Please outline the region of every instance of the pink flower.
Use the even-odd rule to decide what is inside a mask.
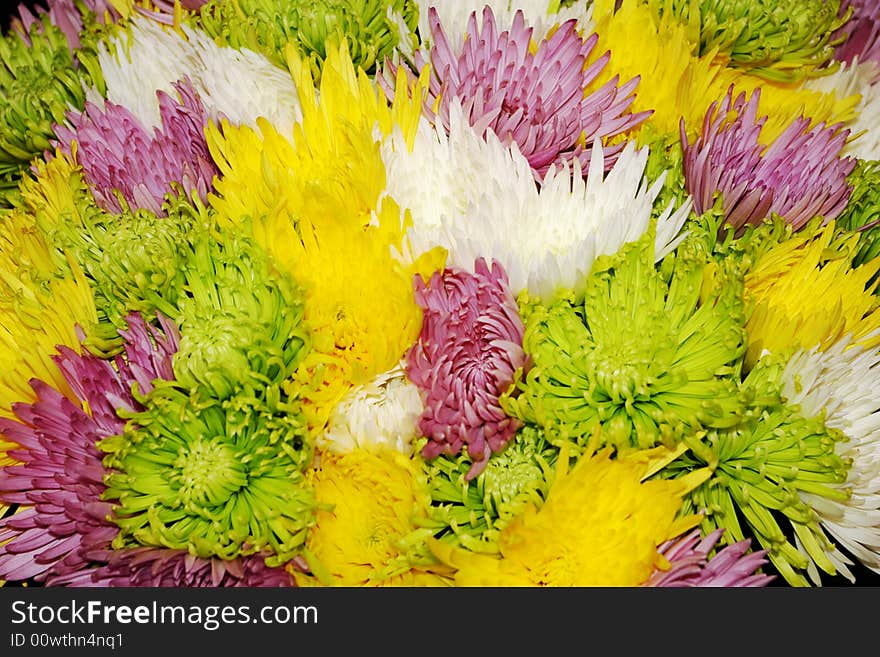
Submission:
[[[761,566],[767,563],[766,550],[749,552],[751,541],[747,539],[725,547],[710,558],[709,554],[725,530],[721,527],[702,539],[698,528],[681,538],[666,542],[658,549],[671,564],[670,570],[656,570],[645,585],[651,587],[764,587],[775,578],[771,575],[763,575],[756,572]]]
[[[880,65],[880,5],[874,0],[842,0],[839,15],[843,17],[850,6],[854,11],[847,22],[832,36],[836,39],[845,36],[844,41],[835,48],[835,59],[851,64],[857,59],[860,64],[870,61]]]
[[[19,512],[0,521],[0,578],[15,581],[31,579],[51,584],[55,578],[84,570],[91,565],[84,552],[94,546],[108,545],[118,531],[110,521],[111,505],[100,498],[104,490],[102,454],[95,445],[97,440],[121,432],[126,422],[115,413],[118,408],[140,408],[131,393],[131,383],[149,386],[151,381],[169,372],[178,339],[176,329],[170,322],[164,321],[165,335],[153,328],[148,329],[140,315],[131,315],[125,355],[118,355],[113,362],[85,353],[81,355],[66,347],[60,347],[55,362],[79,398],[88,404],[91,414],[44,382],[32,379],[31,384],[39,399],[33,404],[16,404],[13,409],[18,419],[0,418],[0,434],[19,446],[8,453],[21,463],[0,469],[0,498],[4,503],[22,505]]]
[[[419,340],[407,353],[407,375],[420,388],[425,404],[418,428],[430,440],[423,449],[423,457],[431,459],[442,453],[456,455],[465,447],[474,462],[467,479],[477,476],[485,466],[490,456],[503,448],[521,425],[519,421],[506,415],[499,403],[499,397],[513,383],[515,370],[526,366],[526,359],[522,346],[524,328],[504,270],[496,261],[490,269],[481,257],[475,263],[475,273],[454,269],[434,273],[427,286],[417,275],[415,279],[415,299],[423,311],[423,322]]]
[[[695,211],[700,214],[713,207],[715,192],[720,192],[726,221],[738,231],[747,224],[758,224],[773,213],[782,217],[797,230],[816,216],[822,216],[826,222],[835,218],[846,206],[852,189],[847,183],[847,177],[855,167],[856,160],[850,157],[842,158],[841,153],[849,133],[841,124],[820,124],[809,130],[810,119],[802,117],[794,121],[766,148],[757,140],[767,117],[757,118],[760,89],[754,91],[747,102],[743,92],[734,101],[732,85],[723,101],[711,104],[705,116],[701,134],[693,144],[688,143],[684,121],[680,125],[684,157],[685,188],[694,200]]]
[[[67,114],[72,127],[56,126],[56,134],[63,150],[71,155],[73,142],[77,141],[76,158],[100,206],[111,212],[120,212],[122,207],[117,196],[117,191],[132,208],[144,208],[164,217],[162,206],[165,194],[173,190],[172,183],[178,183],[186,193],[195,193],[205,201],[214,176],[218,171],[210,155],[203,131],[207,121],[207,113],[190,80],[185,78],[174,85],[179,97],[179,101],[163,91],[157,91],[162,127],[150,134],[140,121],[125,107],[106,101],[103,109],[92,103],[87,103],[84,112]]]
[[[424,112],[432,122],[439,118],[445,128],[449,130],[449,105],[456,98],[461,100],[470,124],[481,134],[491,129],[504,143],[514,142],[529,161],[537,180],[541,180],[551,165],[578,159],[586,173],[592,145],[596,138],[604,139],[627,131],[649,116],[650,112],[633,114],[628,111],[639,79],[635,77],[619,88],[617,76],[586,96],[583,92],[599,74],[610,59],[608,51],[590,65],[585,65],[598,39],[596,33],[584,39],[578,32],[576,19],[565,21],[532,52],[530,46],[533,28],[526,26],[522,11],[517,11],[511,28],[499,33],[491,6],[483,8],[482,28],[477,28],[476,13],[471,14],[462,52],[453,52],[435,8],[429,7],[429,22],[433,44],[427,61],[423,50],[416,52],[414,62],[419,71],[428,62],[431,66],[430,88]],[[393,97],[396,66],[387,60],[385,73],[377,78],[388,97]],[[611,169],[624,143],[605,146],[605,169]],[[431,109],[439,97],[439,107],[436,115]]]

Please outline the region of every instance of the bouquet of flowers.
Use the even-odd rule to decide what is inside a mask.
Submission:
[[[0,581],[33,586],[815,586],[880,574],[880,131],[880,5],[866,0],[165,0],[51,0],[18,10],[0,44]]]

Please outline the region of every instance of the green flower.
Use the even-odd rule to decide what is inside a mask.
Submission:
[[[838,228],[847,231],[859,231],[858,249],[852,260],[853,267],[857,267],[880,256],[880,160],[860,160],[848,179],[848,183],[853,187],[848,203],[836,220]],[[880,285],[875,290],[875,294],[880,294]],[[874,282],[876,275],[870,282]]]
[[[429,525],[436,537],[479,550],[479,545],[493,542],[505,525],[530,503],[540,506],[546,495],[559,450],[547,441],[542,430],[525,425],[502,451],[494,455],[480,474],[469,481],[465,477],[473,463],[465,452],[455,457],[441,455],[426,465],[432,498],[431,521]]]
[[[714,50],[729,56],[731,65],[772,81],[790,82],[831,73],[837,69],[837,65],[824,66],[833,60],[835,46],[846,37],[834,34],[848,19],[852,10],[839,17],[840,0],[817,1],[813,0],[647,0],[659,14],[671,10],[672,14],[688,25],[692,40],[699,44],[699,56]]]
[[[50,21],[48,13],[43,13],[31,27],[28,35],[29,45],[18,32],[12,30],[0,38],[0,167],[0,206],[9,206],[17,195],[18,182],[32,160],[52,148],[53,126],[64,121],[66,112],[71,109],[83,110],[87,87],[94,87],[103,95],[105,88],[94,46],[94,39],[85,38],[78,49],[71,49],[63,32]]]
[[[107,488],[103,498],[114,503],[113,521],[120,529],[112,545],[115,550],[139,545],[188,550],[190,554],[227,560],[268,550],[275,555],[265,561],[271,566],[286,562],[298,553],[314,520],[316,505],[311,489],[306,486],[303,472],[313,459],[303,416],[293,406],[240,396],[225,402],[196,399],[172,381],[158,381],[147,395],[138,399],[144,410],[124,414],[128,422],[122,434],[98,441],[98,447],[105,452],[104,465],[111,471],[104,477]]]
[[[207,32],[221,45],[254,50],[263,54],[276,65],[285,66],[284,46],[290,41],[310,62],[314,80],[318,81],[328,42],[338,43],[342,38],[348,42],[348,49],[355,65],[370,73],[399,47],[410,50],[417,45],[415,31],[418,19],[418,4],[413,0],[297,0],[293,1],[271,0],[239,0],[235,2],[213,0],[202,6],[194,17],[199,27]]]
[[[525,313],[524,348],[535,364],[500,401],[509,414],[583,444],[595,429],[601,426],[603,443],[621,446],[650,447],[662,441],[667,444],[700,427],[728,427],[739,421],[742,404],[738,387],[739,370],[745,345],[742,281],[710,261],[699,240],[685,240],[657,271],[653,265],[653,230],[637,242],[626,245],[616,256],[598,259],[586,282],[585,303],[576,305],[569,296],[549,305],[520,303]]]
[[[223,233],[218,240],[211,235],[198,235],[193,243],[182,272],[186,294],[180,297],[177,314],[172,316],[181,329],[181,342],[173,360],[174,373],[180,385],[202,390],[207,394],[222,399],[250,390],[271,389],[274,395],[281,385],[294,371],[306,353],[309,339],[303,325],[303,298],[300,290],[287,275],[273,269],[265,252],[247,237]]]
[[[654,202],[653,216],[655,219],[671,205],[676,208],[681,207],[687,200],[689,195],[685,187],[685,180],[683,166],[683,152],[681,143],[677,136],[671,140],[669,136],[648,137],[650,129],[650,124],[641,131],[640,140],[648,146],[649,152],[644,174],[647,184],[651,185],[665,173],[665,178],[661,189]]]
[[[689,494],[683,513],[704,512],[703,533],[725,528],[722,540],[730,544],[752,534],[768,553],[768,559],[791,586],[809,586],[805,574],[817,567],[832,576],[837,572],[828,555],[836,549],[822,530],[819,516],[798,494],[803,492],[833,500],[845,499],[846,493],[833,486],[846,481],[849,465],[835,451],[835,444],[845,439],[842,433],[825,425],[821,417],[807,418],[800,417],[798,407],[784,404],[780,396],[781,371],[786,358],[774,356],[763,358],[747,377],[745,385],[755,391],[755,398],[760,400],[744,422],[733,428],[696,434],[687,440],[691,450],[668,467],[660,476],[674,476],[707,465],[714,469],[713,477]]]

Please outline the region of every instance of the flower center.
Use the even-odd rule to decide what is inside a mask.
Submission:
[[[199,438],[181,448],[174,464],[175,470],[173,477],[176,481],[180,497],[186,506],[215,506],[223,503],[247,484],[248,479],[245,464],[241,463],[230,446],[215,439]]]

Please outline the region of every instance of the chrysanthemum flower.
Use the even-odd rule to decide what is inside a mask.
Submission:
[[[207,122],[206,110],[188,78],[174,85],[176,98],[162,91],[157,92],[162,127],[152,133],[125,107],[107,101],[102,108],[87,102],[83,113],[71,112],[67,114],[68,125],[56,127],[56,134],[63,151],[80,164],[99,205],[109,211],[119,213],[122,208],[117,193],[122,196],[132,209],[145,208],[160,216],[164,214],[162,206],[166,194],[172,190],[175,183],[185,192],[205,200],[217,169],[212,160],[204,136],[204,127]]]
[[[113,362],[63,347],[53,360],[72,394],[68,397],[43,381],[32,379],[34,402],[14,404],[14,417],[0,419],[0,431],[17,445],[12,454],[21,464],[4,467],[0,473],[0,498],[4,503],[21,505],[18,513],[0,521],[0,578],[16,581],[31,579],[51,585],[66,577],[87,577],[90,561],[86,553],[90,549],[108,546],[117,530],[109,520],[111,506],[100,498],[104,490],[101,452],[94,446],[97,440],[122,430],[125,421],[116,415],[116,408],[132,409],[138,407],[130,391],[135,381],[142,390],[151,390],[153,379],[170,375],[170,357],[176,347],[176,328],[165,320],[161,321],[162,330],[147,326],[139,316],[132,316],[126,336],[126,355],[117,357]]]
[[[880,256],[880,160],[861,160],[849,178],[853,191],[845,209],[837,218],[836,224],[840,230],[857,232],[859,239],[855,254],[852,259],[852,267],[858,267]],[[868,283],[874,283],[875,275]],[[878,288],[874,287],[874,292],[878,294]]]
[[[479,546],[496,543],[500,531],[529,504],[540,506],[546,498],[559,449],[548,442],[543,431],[526,424],[502,450],[490,458],[485,468],[476,477],[468,478],[474,460],[464,451],[454,457],[442,454],[426,464],[432,500],[430,520],[426,525],[435,537],[479,551]]]
[[[410,0],[295,0],[239,0],[234,4],[219,0],[212,0],[201,7],[193,20],[219,43],[237,48],[246,48],[263,54],[275,64],[283,65],[288,42],[301,53],[317,80],[329,48],[346,45],[356,65],[369,73],[397,48],[414,48],[418,7]]]
[[[344,454],[322,454],[318,465],[309,472],[309,482],[319,503],[326,506],[317,512],[315,524],[308,532],[306,559],[310,568],[309,573],[290,567],[297,585],[360,586],[445,586],[452,583],[440,572],[431,572],[435,564],[420,539],[419,522],[427,517],[430,495],[419,459],[406,456],[395,450],[379,451],[356,449]]]
[[[225,402],[193,396],[177,382],[157,382],[150,393],[138,399],[145,409],[124,414],[128,421],[123,432],[99,441],[98,448],[107,453],[103,463],[110,472],[105,478],[107,489],[103,497],[113,505],[113,522],[120,528],[111,545],[114,550],[146,545],[189,551],[194,557],[230,559],[268,551],[267,565],[277,566],[296,556],[305,539],[305,533],[314,520],[315,502],[302,474],[313,455],[309,442],[304,439],[303,418],[286,404],[239,395]],[[187,336],[182,330],[181,348]]]
[[[659,16],[644,2],[627,0],[615,12],[612,0],[595,0],[593,7],[599,41],[596,49],[599,53],[610,49],[614,55],[594,85],[618,74],[622,80],[641,75],[637,94],[630,110],[636,113],[653,109],[651,116],[626,134],[644,144],[658,139],[677,140],[681,118],[685,120],[689,138],[695,138],[708,106],[723,96],[732,84],[737,92],[750,94],[757,88],[761,88],[759,115],[768,117],[761,134],[762,143],[767,144],[780,135],[795,117],[806,116],[812,120],[811,127],[820,123],[830,124],[852,121],[859,96],[854,93],[844,96],[807,87],[778,83],[725,66],[727,59],[714,48],[700,55],[691,39],[688,26],[667,15]],[[618,48],[621,43],[637,43],[639,48]]]
[[[282,566],[268,567],[263,556],[255,555],[228,560],[195,557],[185,550],[175,550],[146,547],[139,547],[120,550],[91,550],[88,554],[97,566],[74,577],[69,577],[56,580],[53,584],[98,587],[168,587],[172,588],[217,587],[288,587],[294,585],[291,576]]]
[[[74,263],[71,277],[55,278],[48,282],[24,280],[4,263],[0,267],[0,359],[5,364],[0,371],[0,417],[11,417],[13,404],[17,402],[31,403],[37,400],[28,382],[35,378],[49,385],[71,399],[75,398],[68,384],[60,374],[52,359],[58,345],[80,350],[79,328],[88,336],[98,321],[93,293],[81,270]]]
[[[850,464],[845,482],[831,485],[845,495],[829,499],[806,490],[800,493],[801,498],[815,510],[824,529],[844,548],[864,565],[880,574],[880,472],[877,467],[880,457],[880,409],[875,397],[865,384],[875,378],[880,370],[880,351],[852,345],[847,336],[823,352],[818,349],[800,350],[789,359],[781,376],[783,384],[782,393],[791,404],[797,404],[804,417],[822,416],[827,426],[841,431],[847,439],[836,443],[836,453]],[[835,559],[836,570],[854,582],[855,577],[846,566],[851,561]]]
[[[845,206],[851,190],[846,179],[856,164],[854,159],[840,156],[849,131],[838,125],[808,129],[809,119],[801,117],[765,149],[758,140],[765,119],[757,117],[759,90],[755,90],[747,100],[744,92],[734,99],[732,87],[721,102],[713,102],[706,114],[700,136],[690,143],[683,123],[680,130],[685,157],[684,168],[688,191],[693,197],[696,211],[700,214],[713,206],[716,192],[721,194],[726,221],[739,231],[746,224],[758,224],[772,213],[780,215],[798,229],[818,215],[828,221],[834,219]]]
[[[725,530],[718,529],[703,537],[697,528],[682,537],[663,544],[660,548],[661,553],[668,563],[655,571],[645,585],[651,587],[764,587],[776,578],[772,575],[760,574],[756,571],[767,563],[765,550],[751,551],[751,539],[746,539],[724,547],[714,554],[710,554]]]
[[[565,21],[546,38],[531,47],[533,28],[526,25],[523,12],[517,12],[510,30],[498,30],[491,7],[485,6],[481,28],[477,27],[476,12],[468,19],[468,36],[460,50],[455,50],[449,42],[436,10],[428,8],[433,45],[428,53],[419,50],[413,58],[418,71],[429,64],[430,86],[425,111],[428,118],[450,128],[450,106],[456,99],[461,102],[469,123],[481,135],[491,130],[505,143],[515,142],[529,162],[537,178],[541,179],[551,165],[578,160],[586,171],[594,140],[600,139],[606,142],[605,165],[610,170],[623,144],[607,145],[609,138],[626,131],[646,118],[648,113],[632,114],[628,111],[639,78],[633,78],[618,88],[616,78],[588,94],[586,89],[607,63],[610,55],[606,53],[590,65],[586,64],[598,38],[595,34],[585,38],[578,33],[576,19]],[[395,94],[385,77],[397,72],[398,65],[388,62],[378,82],[390,97]]]
[[[843,25],[839,27],[834,36],[836,40],[843,37],[843,41],[835,47],[834,59],[851,64],[855,62],[874,62],[880,65],[880,6],[870,0],[841,0],[839,14],[843,18],[851,7],[852,13]]]
[[[871,293],[878,284],[875,275],[880,268],[880,258],[854,268],[851,263],[859,241],[857,233],[835,238],[835,221],[826,226],[804,231],[766,251],[757,261],[745,278],[745,299],[751,308],[746,327],[748,335],[747,368],[752,366],[764,350],[777,353],[793,348],[809,349],[818,346],[822,351],[851,332],[855,343],[870,348],[880,345],[880,298]]]
[[[409,212],[413,225],[407,234],[414,254],[420,254],[437,245],[446,248],[448,265],[471,271],[476,258],[492,258],[504,267],[515,295],[528,288],[530,294],[549,301],[561,289],[583,290],[583,283],[597,256],[615,254],[626,242],[636,240],[648,230],[653,207],[664,182],[662,174],[650,186],[643,176],[649,152],[628,143],[609,172],[605,172],[604,146],[595,141],[589,168],[582,173],[578,162],[547,173],[541,187],[535,185],[529,163],[514,144],[505,147],[491,131],[482,138],[470,128],[459,105],[451,105],[449,129],[421,124],[411,149],[395,137],[383,144],[382,153],[388,169],[387,194]],[[679,233],[692,205],[685,200],[676,210],[671,202],[657,213],[656,258],[661,259],[680,241]],[[421,175],[427,169],[432,176]]]
[[[0,206],[9,205],[8,195],[13,193],[23,172],[27,169],[31,160],[50,149],[54,125],[62,121],[69,108],[83,109],[86,97],[83,85],[104,89],[102,76],[91,46],[84,46],[72,52],[61,29],[52,24],[48,15],[44,14],[37,23],[32,24],[27,44],[15,30],[0,37],[0,95],[3,99],[0,109]]]
[[[657,564],[663,562],[657,547],[691,528],[700,521],[696,515],[678,516],[683,497],[709,475],[708,470],[692,472],[690,480],[645,480],[647,452],[637,452],[628,457],[611,459],[611,447],[594,454],[588,449],[567,472],[567,459],[562,456],[546,501],[539,507],[529,507],[502,530],[499,537],[497,554],[483,554],[463,549],[437,539],[429,539],[428,546],[442,562],[456,569],[455,582],[461,586],[636,586],[648,580]]]
[[[569,19],[577,19],[580,32],[592,32],[592,0],[575,0],[563,3],[558,0],[414,0],[419,7],[418,18],[418,32],[422,46],[432,46],[432,34],[429,19],[429,9],[434,9],[444,29],[444,33],[454,51],[461,52],[472,14],[478,28],[482,27],[484,7],[489,6],[498,29],[505,30],[512,26],[517,12],[522,12],[527,24],[533,27],[533,38],[537,41],[545,38],[552,29]]]
[[[308,351],[310,340],[303,323],[303,294],[285,274],[277,274],[265,253],[248,238],[227,233],[218,241],[208,234],[198,235],[184,264],[185,294],[180,295],[177,314],[173,317],[180,326],[182,337],[174,361],[175,378],[182,387],[202,390],[209,396],[224,400],[239,394],[269,397],[268,389],[276,390],[294,373]]]
[[[316,437],[316,446],[337,453],[343,453],[358,449],[394,449],[405,454],[413,453],[413,441],[419,436],[418,424],[423,411],[423,404],[418,387],[406,377],[405,363],[401,362],[367,383],[353,388],[332,411],[326,429]]]
[[[846,19],[838,15],[840,0],[817,2],[813,0],[762,0],[758,2],[733,0],[648,0],[659,11],[669,10],[692,30],[701,55],[716,49],[730,58],[730,65],[771,80],[786,82],[823,74],[823,68],[833,59],[835,46],[841,41],[835,34]]]
[[[580,304],[564,298],[550,305],[520,302],[525,318],[524,349],[535,365],[517,382],[516,391],[502,398],[502,406],[515,416],[582,442],[600,426],[603,442],[621,447],[648,447],[675,439],[690,429],[705,426],[729,427],[739,421],[742,411],[736,377],[746,342],[740,278],[711,264],[696,242],[686,241],[677,249],[672,275],[666,278],[653,266],[653,235],[649,234],[637,242],[624,247],[619,255],[599,261],[586,281],[585,300]]]
[[[135,17],[126,23],[127,31],[99,45],[98,55],[106,86],[106,100],[125,107],[149,128],[160,126],[161,120],[156,92],[174,93],[174,84],[185,77],[190,79],[204,106],[209,118],[218,124],[223,118],[234,124],[255,126],[257,117],[262,117],[280,129],[288,129],[300,116],[298,96],[288,71],[270,62],[262,55],[246,49],[240,50],[219,45],[198,26],[181,25],[178,30],[166,28],[149,20]],[[89,97],[94,103],[100,100],[93,90]]]
[[[705,533],[724,527],[723,543],[731,544],[745,539],[743,524],[767,553],[768,560],[791,586],[809,586],[806,575],[820,571],[835,575],[835,547],[825,534],[815,507],[843,502],[848,495],[838,487],[846,480],[849,466],[836,452],[836,445],[845,438],[842,433],[826,425],[819,416],[808,420],[800,415],[798,407],[785,404],[780,397],[776,356],[767,356],[746,378],[743,386],[754,393],[756,404],[751,415],[737,426],[727,430],[702,432],[685,439],[691,450],[669,466],[668,473],[689,472],[695,467],[710,466],[713,470],[712,478],[689,495],[686,510],[705,513],[702,528]],[[805,492],[815,497],[816,503],[807,503],[801,497]]]
[[[428,441],[421,453],[428,460],[442,453],[456,455],[465,448],[475,463],[466,478],[475,477],[485,466],[491,454],[498,452],[512,439],[521,422],[507,415],[497,400],[513,384],[515,372],[526,366],[526,358],[522,348],[523,326],[503,268],[497,263],[488,264],[481,258],[474,263],[474,274],[453,268],[435,272],[426,285],[419,277],[415,279],[415,298],[424,315],[419,340],[407,354],[407,375],[421,390],[424,400],[424,409],[418,426]]]

